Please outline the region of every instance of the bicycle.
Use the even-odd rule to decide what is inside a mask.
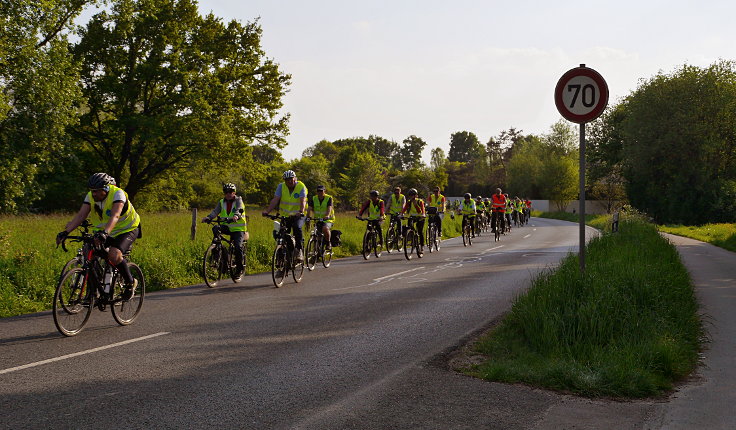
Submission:
[[[398,214],[391,214],[390,219],[390,224],[386,234],[385,243],[386,241],[386,249],[389,254],[394,251],[400,252],[403,247],[403,240],[401,218]]]
[[[433,247],[435,251],[439,251],[440,247],[441,239],[441,233],[439,228],[440,216],[441,212],[437,212],[437,208],[431,207],[427,208],[429,219],[428,223],[426,243],[427,243],[430,253],[433,252]]]
[[[404,252],[406,260],[410,260],[415,252],[418,258],[423,258],[423,253],[421,249],[420,250],[419,237],[421,233],[416,231],[414,224],[421,218],[426,217],[423,215],[410,215],[408,219],[404,234]]]
[[[472,245],[473,229],[474,220],[475,216],[473,215],[463,215],[462,226],[462,233],[463,245],[467,247]]]
[[[202,262],[202,276],[206,285],[210,288],[214,288],[223,277],[229,276],[234,282],[238,282],[241,275],[246,272],[247,252],[247,247],[248,243],[244,240],[242,244],[243,266],[242,272],[237,271],[237,265],[235,261],[235,244],[224,236],[227,232],[222,224],[229,224],[234,222],[232,218],[222,218],[218,216],[217,217],[205,222],[210,223],[216,223],[212,227],[213,238],[211,243],[204,254]]]
[[[107,260],[107,249],[94,245],[94,235],[84,231],[78,236],[66,236],[61,243],[62,249],[67,252],[65,241],[82,242],[82,254],[84,259],[81,267],[71,268],[62,276],[55,290],[53,306],[53,317],[55,325],[60,333],[66,336],[74,336],[81,332],[89,319],[93,308],[95,307],[104,312],[109,305],[114,321],[123,326],[131,324],[139,314],[145,297],[145,280],[139,266],[129,261],[130,252],[126,252],[123,256],[128,262],[128,266],[134,279],[138,281],[132,297],[128,300],[121,299],[124,288],[122,276],[114,265]]]
[[[317,261],[321,261],[324,267],[329,268],[333,254],[331,247],[327,250],[324,241],[324,235],[322,231],[324,224],[324,218],[316,218],[315,227],[311,231],[310,237],[307,244],[305,257],[307,262],[307,270],[312,271],[315,269]],[[308,217],[307,222],[311,221]]]
[[[496,212],[496,215],[493,220],[494,226],[493,224],[494,236],[494,241],[500,241],[500,236],[503,232],[505,233],[504,219],[505,215],[499,212]]]
[[[378,220],[374,220],[357,216],[356,217],[357,219],[367,222],[362,245],[362,254],[365,260],[369,259],[372,252],[378,259],[382,253],[382,244],[378,244],[378,227],[379,229]]]
[[[58,279],[57,284],[68,271],[73,268],[82,267],[84,262],[84,258],[83,247],[79,247],[75,256],[65,263],[61,271]],[[93,225],[88,219],[84,219],[78,228],[83,236],[89,233],[89,228]]]
[[[285,279],[290,271],[293,278],[296,283],[300,283],[302,279],[304,271],[304,265],[303,261],[297,261],[296,254],[296,244],[293,236],[289,232],[291,224],[296,221],[292,217],[264,214],[263,216],[276,221],[273,234],[276,241],[276,246],[273,253],[271,264],[272,279],[275,287],[280,288],[284,283]]]

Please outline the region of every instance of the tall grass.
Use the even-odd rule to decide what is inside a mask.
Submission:
[[[656,228],[637,216],[622,216],[619,233],[603,235],[590,241],[586,249],[586,273],[581,276],[576,255],[569,255],[556,270],[549,270],[537,278],[529,291],[516,299],[510,313],[498,327],[476,344],[477,350],[488,356],[488,361],[469,370],[471,374],[490,380],[528,383],[553,389],[569,391],[588,396],[641,397],[656,395],[672,388],[674,382],[685,377],[696,366],[701,328],[691,283],[674,247],[657,233]]]
[[[69,253],[65,253],[54,245],[55,236],[71,218],[71,214],[59,215],[13,216],[0,217],[0,317],[4,317],[50,309],[60,270],[68,259],[73,257],[76,249],[74,244],[68,243]],[[201,259],[212,238],[209,225],[198,223],[196,239],[190,241],[191,221],[191,212],[170,213],[141,213],[143,236],[135,243],[131,259],[142,267],[149,291],[171,288],[202,282],[200,274]],[[248,229],[250,234],[248,254],[248,273],[256,273],[270,270],[270,261],[274,246],[272,234],[273,221],[260,215],[260,209],[250,209],[247,213],[249,217]],[[343,246],[335,249],[335,258],[359,254],[365,223],[355,219],[353,213],[338,214],[334,228],[343,231]],[[452,221],[448,215],[443,223],[445,238],[459,235],[459,217]]]
[[[708,224],[700,226],[683,226],[679,225],[671,226],[658,226],[661,231],[677,235],[688,237],[715,245],[731,251],[736,252],[736,224]]]

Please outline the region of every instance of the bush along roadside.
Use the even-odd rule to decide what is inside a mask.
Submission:
[[[674,383],[686,377],[696,367],[702,330],[693,289],[687,273],[674,246],[659,235],[655,227],[637,214],[621,215],[619,233],[604,232],[601,236],[590,241],[586,248],[586,271],[581,277],[577,255],[568,255],[557,269],[547,271],[534,280],[531,290],[516,299],[510,312],[500,325],[477,341],[474,349],[487,357],[487,362],[462,370],[471,375],[493,381],[526,383],[550,389],[567,391],[590,397],[638,398],[659,395],[671,389]],[[602,217],[594,222],[600,228],[611,223]]]

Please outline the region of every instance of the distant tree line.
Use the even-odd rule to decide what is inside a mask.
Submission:
[[[284,169],[293,168],[310,189],[324,183],[343,209],[354,209],[373,188],[387,194],[393,186],[416,187],[422,196],[438,185],[448,197],[469,193],[488,197],[498,186],[514,196],[555,201],[560,208],[578,197],[578,138],[576,128],[561,119],[542,135],[526,134],[513,127],[489,138],[484,145],[471,130],[451,133],[448,154],[441,147],[432,148],[429,166],[421,160],[428,143],[414,134],[399,142],[373,135],[315,142],[299,159],[286,161],[281,154],[288,134],[289,114],[280,113],[291,79],[262,49],[260,21],[243,23],[200,14],[195,0],[16,0],[0,2],[0,151],[0,213],[76,210],[90,173],[103,170],[114,176],[141,209],[163,210],[211,206],[221,195],[220,182],[235,182],[249,203],[263,204],[270,199]],[[661,222],[690,224],[736,221],[736,76],[734,62],[722,60],[705,69],[686,65],[670,73],[657,74],[588,125],[586,187],[589,198],[609,201],[609,210],[626,201]],[[105,7],[79,28],[73,22],[86,7]]]

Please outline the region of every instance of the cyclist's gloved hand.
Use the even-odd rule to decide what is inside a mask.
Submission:
[[[108,236],[109,235],[105,232],[103,231],[99,231],[94,234],[94,238],[98,240],[103,244],[107,240]]]
[[[61,243],[69,234],[67,231],[63,231],[59,233],[58,233],[56,237],[56,241],[57,245]]]

